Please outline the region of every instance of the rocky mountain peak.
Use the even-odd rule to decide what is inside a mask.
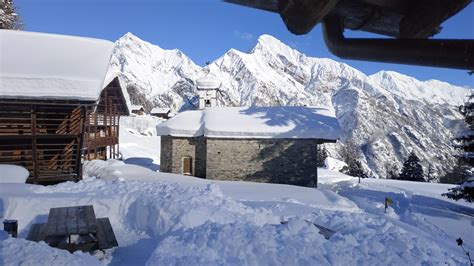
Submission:
[[[338,157],[337,147],[351,142],[356,145],[363,166],[377,176],[384,177],[388,166],[400,168],[410,149],[415,151],[427,168],[429,163],[439,175],[446,171],[454,160],[455,151],[450,144],[457,127],[456,123],[461,117],[455,106],[464,101],[466,96],[471,91],[439,81],[420,81],[414,78],[391,71],[384,71],[368,76],[346,64],[329,59],[308,57],[269,35],[260,36],[255,46],[249,54],[232,49],[203,69],[179,50],[166,50],[142,40],[130,33],[123,36],[118,42],[112,61],[112,65],[119,66],[130,93],[133,104],[142,104],[149,106],[170,107],[176,111],[197,108],[197,94],[195,90],[195,81],[207,73],[214,75],[221,81],[220,105],[233,106],[326,105],[334,109],[343,130],[341,140],[335,147],[329,148],[332,157]]]

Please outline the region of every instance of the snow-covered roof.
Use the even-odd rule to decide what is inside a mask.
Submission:
[[[209,74],[199,79],[196,82],[197,89],[217,89],[220,87],[221,83],[215,76]]]
[[[324,107],[215,107],[197,111],[187,111],[179,114],[167,121],[157,126],[157,134],[161,136],[169,135],[179,137],[189,137],[202,136],[220,138],[298,138],[330,140],[338,140],[341,130],[335,115],[334,111]]]
[[[97,101],[103,88],[115,77],[114,73],[107,74],[109,63],[114,45],[111,41],[79,37],[52,34],[5,30],[0,30],[0,98],[46,99],[72,99]]]
[[[132,110],[139,110],[143,109],[144,111],[144,107],[140,105],[131,105],[130,108]]]
[[[165,114],[170,112],[170,108],[162,108],[156,107],[152,109],[150,113],[151,114]]]

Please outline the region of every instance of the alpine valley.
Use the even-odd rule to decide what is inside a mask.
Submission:
[[[343,131],[340,142],[336,146],[354,143],[363,166],[375,177],[385,178],[387,170],[395,167],[400,169],[409,152],[414,151],[420,159],[427,173],[429,168],[433,175],[442,175],[453,166],[457,152],[452,146],[452,139],[463,124],[458,108],[470,93],[470,89],[454,86],[438,80],[420,81],[412,77],[385,70],[369,76],[345,64],[330,59],[309,57],[295,50],[269,35],[260,36],[254,48],[248,54],[232,49],[205,67],[198,66],[180,50],[166,50],[142,40],[129,32],[117,41],[111,64],[120,70],[122,79],[126,86],[132,103],[144,105],[148,110],[155,106],[169,107],[176,112],[196,108],[197,102],[195,80],[209,73],[217,77],[222,83],[220,90],[220,106],[326,105],[334,109]],[[331,157],[338,158],[338,147],[327,145]]]

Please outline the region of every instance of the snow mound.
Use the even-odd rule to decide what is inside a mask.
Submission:
[[[25,183],[29,175],[29,174],[28,170],[23,167],[15,165],[0,165],[0,183]]]
[[[98,265],[102,265],[99,261],[87,254],[80,252],[76,252],[72,254],[67,251],[50,247],[46,243],[42,242],[38,243],[22,239],[9,237],[7,233],[3,231],[0,231],[0,265],[67,265],[76,266],[86,265],[91,266]]]

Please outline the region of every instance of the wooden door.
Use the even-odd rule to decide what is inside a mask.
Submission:
[[[192,175],[192,158],[190,157],[183,157],[182,160],[182,174],[187,175]]]

